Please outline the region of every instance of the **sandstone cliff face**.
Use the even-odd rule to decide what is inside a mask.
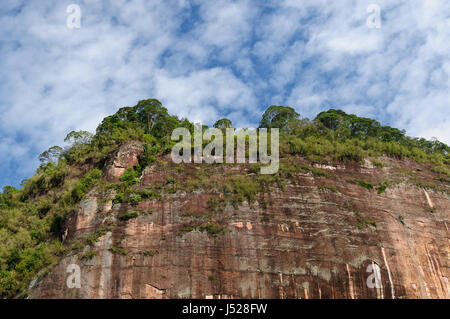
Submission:
[[[225,228],[225,232],[213,236],[198,230],[183,231],[184,227],[198,221],[199,216],[208,212],[208,198],[222,196],[213,190],[167,194],[160,199],[143,201],[136,206],[125,204],[111,204],[115,193],[92,190],[81,203],[78,212],[67,220],[68,238],[78,238],[108,225],[108,230],[95,242],[95,256],[89,260],[81,259],[82,252],[65,257],[46,277],[36,282],[30,290],[30,298],[450,298],[450,249],[449,222],[450,202],[448,194],[419,188],[404,182],[388,188],[381,194],[348,182],[350,176],[375,182],[392,176],[396,170],[418,164],[398,162],[386,159],[388,166],[382,169],[374,168],[369,164],[361,166],[322,167],[330,172],[330,177],[315,177],[311,174],[297,174],[284,190],[273,187],[250,205],[245,202],[236,209],[229,205],[209,218]],[[183,180],[186,170],[198,170],[204,166],[186,165],[184,173],[160,164],[146,169],[141,178],[141,187],[172,177]],[[132,146],[107,170],[109,180],[118,180],[123,168],[135,165],[141,148]],[[81,270],[81,288],[68,288],[66,281],[69,275],[66,268],[71,264],[78,264]],[[377,264],[381,270],[381,287],[368,288],[367,279],[372,273],[367,271],[369,265]],[[243,168],[217,166],[215,178],[224,178],[225,174],[232,172],[247,174]],[[119,220],[116,216],[128,210],[141,212],[138,217],[127,221]]]

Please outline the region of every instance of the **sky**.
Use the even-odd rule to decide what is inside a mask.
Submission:
[[[163,0],[43,0],[39,1],[1,0],[0,8],[0,187],[7,185],[19,186],[22,180],[31,176],[39,165],[38,154],[54,145],[63,145],[64,138],[71,130],[87,130],[92,132],[105,116],[113,114],[122,106],[133,106],[141,99],[157,98],[175,115],[211,125],[220,117],[229,117],[236,127],[254,127],[259,121],[264,110],[270,105],[289,105],[304,117],[313,118],[320,111],[336,108],[361,116],[375,118],[383,124],[405,129],[410,136],[434,137],[450,145],[450,0],[359,0],[326,1],[322,0],[237,1]],[[74,27],[74,19],[73,3],[80,8],[80,28]]]

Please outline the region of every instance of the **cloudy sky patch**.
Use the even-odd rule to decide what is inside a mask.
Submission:
[[[4,0],[0,6],[0,153],[0,186],[11,184],[17,186],[21,180],[32,175],[38,164],[37,155],[52,145],[61,144],[68,131],[83,129],[93,131],[104,116],[114,113],[119,107],[135,105],[139,100],[154,97],[162,101],[171,113],[212,124],[217,117],[228,116],[239,126],[254,126],[267,106],[273,104],[291,105],[303,116],[312,117],[320,111],[333,107],[364,116],[373,117],[386,124],[405,129],[412,136],[435,137],[450,144],[450,116],[448,110],[450,95],[450,2],[446,0],[342,1],[308,0],[263,1],[137,0],[32,1]],[[81,9],[81,29],[67,28],[67,6],[77,4]],[[371,3],[381,7],[382,24],[380,29],[369,28],[366,22],[370,14],[366,9]]]

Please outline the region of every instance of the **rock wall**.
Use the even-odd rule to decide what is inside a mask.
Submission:
[[[368,180],[379,180],[392,174],[393,170],[413,164],[391,162],[389,167],[378,169],[370,165],[359,166],[323,167],[333,174],[329,178],[315,177],[311,174],[297,174],[284,190],[274,187],[262,195],[251,205],[245,202],[236,210],[230,205],[212,217],[214,222],[226,228],[225,233],[212,236],[198,230],[183,232],[183,227],[197,217],[186,217],[186,212],[195,213],[208,211],[208,198],[221,196],[212,190],[170,193],[159,200],[144,201],[134,208],[124,203],[112,205],[112,196],[93,190],[81,204],[78,213],[68,219],[69,238],[77,238],[109,224],[109,230],[99,238],[95,245],[96,255],[90,260],[81,259],[82,252],[65,257],[46,277],[34,283],[30,290],[30,298],[450,298],[449,269],[450,246],[449,225],[450,200],[448,194],[424,190],[405,182],[389,188],[381,194],[347,182],[348,175]],[[145,170],[141,179],[142,187],[170,176],[181,178],[183,173],[151,167]],[[69,275],[66,268],[71,264],[78,264],[81,270],[81,288],[68,288],[66,282]],[[133,209],[144,213],[127,221],[117,220],[117,214]],[[381,279],[377,287],[370,288],[367,283],[369,277],[378,265]],[[223,171],[218,170],[215,178],[222,178]]]

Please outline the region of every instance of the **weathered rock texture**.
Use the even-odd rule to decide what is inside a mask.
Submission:
[[[213,215],[213,221],[227,228],[225,232],[214,237],[198,230],[179,232],[183,227],[195,220],[195,213],[207,212],[207,199],[220,195],[212,190],[189,193],[181,191],[165,195],[162,199],[142,202],[135,207],[120,204],[112,205],[111,196],[94,190],[81,204],[77,213],[68,219],[69,238],[78,238],[108,224],[113,226],[95,244],[96,256],[90,260],[81,260],[82,252],[66,257],[44,278],[35,283],[30,292],[31,298],[450,298],[450,254],[449,223],[450,202],[448,194],[424,190],[405,182],[391,187],[381,194],[347,182],[349,177],[377,182],[391,176],[396,170],[418,164],[390,161],[384,169],[374,168],[370,165],[360,166],[323,167],[332,174],[329,178],[315,177],[311,174],[297,174],[284,190],[274,187],[259,196],[257,202],[250,205],[245,202],[236,210],[229,204],[224,211]],[[142,187],[171,176],[181,180],[185,173],[156,166],[145,170],[141,180]],[[110,166],[108,176],[116,181],[121,169],[136,164],[138,147],[133,147]],[[67,288],[66,281],[69,275],[66,270],[71,263],[81,267],[81,288]],[[367,266],[375,264],[381,268],[381,288],[369,288],[366,281],[373,272],[367,272]],[[117,214],[131,209],[146,213],[134,219],[122,222],[116,218]],[[224,173],[237,168],[217,166],[217,175],[210,178],[222,178]],[[194,170],[203,166],[186,165],[185,170]],[[367,224],[368,220],[376,222],[376,226]],[[235,174],[247,174],[243,170]]]
[[[139,157],[143,152],[143,148],[142,143],[133,141],[126,144],[121,147],[117,154],[110,163],[108,163],[106,170],[106,179],[111,182],[115,181],[119,181],[119,179],[123,174],[127,168],[135,166],[139,161]]]

